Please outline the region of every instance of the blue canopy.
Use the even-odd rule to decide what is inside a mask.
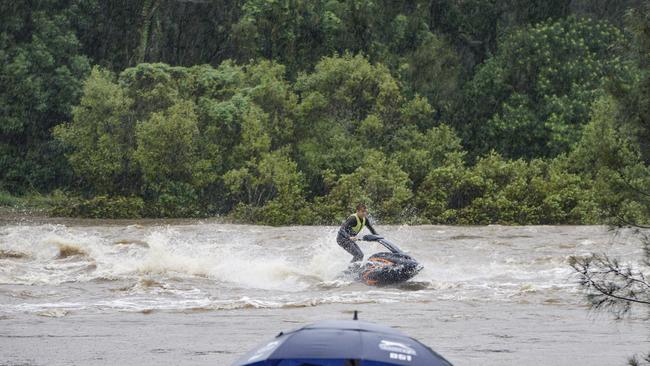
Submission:
[[[447,360],[423,344],[389,327],[366,322],[354,321],[326,321],[315,323],[287,333],[281,333],[274,339],[261,345],[238,360],[233,366],[392,366],[399,365],[422,366],[452,366]]]

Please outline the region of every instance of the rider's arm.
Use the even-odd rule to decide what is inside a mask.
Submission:
[[[369,219],[366,220],[366,225],[367,227],[373,235],[378,235],[377,233],[371,224]]]

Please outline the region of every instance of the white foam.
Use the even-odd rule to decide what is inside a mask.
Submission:
[[[536,245],[529,240],[507,239],[509,246],[492,244],[487,233],[470,231],[480,229],[447,228],[434,233],[414,227],[397,227],[390,237],[424,265],[424,270],[414,279],[422,285],[407,289],[376,289],[341,279],[340,275],[347,266],[351,256],[335,243],[336,228],[272,228],[211,224],[204,225],[146,226],[67,227],[62,225],[8,226],[0,228],[0,249],[27,254],[24,258],[0,259],[0,285],[43,285],[57,295],[47,295],[47,301],[6,305],[22,311],[47,310],[51,306],[74,311],[90,307],[128,310],[209,308],[220,309],[254,307],[312,306],[329,303],[420,301],[424,295],[440,299],[493,299],[506,301],[510,298],[542,296],[544,292],[575,292],[577,287],[571,280],[566,258],[576,253],[575,249],[558,247],[553,243]],[[73,246],[86,254],[57,259],[61,245]],[[79,302],[65,291],[79,287],[90,294]],[[476,238],[466,242],[446,240],[442,237],[470,233]],[[384,249],[373,243],[359,242],[363,252],[370,254]],[[604,241],[597,237],[591,240],[589,251],[600,248]],[[96,286],[93,281],[117,280],[117,285]],[[625,249],[629,259],[638,258],[638,249]],[[153,281],[150,286],[141,280]],[[57,285],[75,283],[69,287]],[[567,241],[565,236],[556,240]]]

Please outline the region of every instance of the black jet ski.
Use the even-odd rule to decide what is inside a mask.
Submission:
[[[414,277],[423,268],[417,261],[407,254],[403,252],[394,244],[380,236],[376,235],[367,235],[363,236],[363,241],[372,241],[379,242],[391,252],[382,252],[371,255],[366,262],[360,263],[353,263],[346,272],[356,280],[364,283],[368,285],[375,285],[379,286],[386,285],[395,284],[406,281]]]

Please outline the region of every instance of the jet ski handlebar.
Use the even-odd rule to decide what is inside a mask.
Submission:
[[[376,241],[380,243],[389,250],[394,253],[403,254],[404,254],[396,245],[386,240],[381,236],[377,235],[372,235],[368,234],[370,235],[364,235],[363,238],[364,241]]]
[[[368,234],[370,235],[364,235],[362,239],[365,241],[377,241],[381,239],[383,239],[383,237],[378,235],[372,235]]]

